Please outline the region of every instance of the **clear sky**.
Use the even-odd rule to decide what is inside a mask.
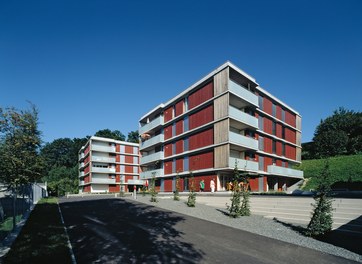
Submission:
[[[27,101],[34,103],[40,110],[40,128],[43,132],[43,140],[47,142],[63,137],[82,137],[93,134],[101,129],[119,130],[125,134],[132,130],[137,130],[139,118],[157,105],[170,99],[228,60],[254,77],[263,88],[298,111],[302,116],[303,142],[310,141],[319,122],[341,106],[354,111],[361,111],[362,99],[362,4],[361,0],[233,1],[146,1],[117,1],[33,0],[15,1],[0,1],[0,107],[13,106],[23,109],[28,107]]]

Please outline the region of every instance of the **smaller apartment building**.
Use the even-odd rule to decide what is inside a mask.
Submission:
[[[102,193],[109,192],[132,191],[135,185],[143,185],[143,181],[139,181],[139,144],[92,136],[86,144],[79,150],[79,191],[87,193]]]
[[[250,177],[250,190],[255,191],[269,191],[292,190],[303,178],[303,172],[293,169],[293,165],[301,163],[301,117],[298,112],[259,86],[255,79],[231,63],[227,62],[166,103],[161,104],[139,119],[139,132],[141,136],[140,151],[141,179],[150,179],[155,175],[159,191],[175,191],[176,175],[180,177],[180,190],[188,190],[190,172],[194,175],[197,189],[202,178],[205,182],[205,190],[210,192],[210,182],[212,178],[216,183],[216,190],[221,191],[226,190],[228,181],[231,181],[235,164],[241,172],[247,172]]]

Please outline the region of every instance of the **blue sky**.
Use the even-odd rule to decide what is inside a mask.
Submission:
[[[43,132],[43,140],[47,142],[63,137],[83,137],[105,128],[120,130],[125,134],[138,128],[138,119],[158,104],[167,101],[228,60],[253,76],[262,87],[298,111],[302,116],[303,142],[310,141],[319,122],[341,106],[354,111],[362,111],[362,0],[332,1],[261,1],[75,1],[71,0],[55,1],[0,1],[0,107],[13,106],[24,109],[28,107],[27,101],[33,102],[40,109],[40,128]]]

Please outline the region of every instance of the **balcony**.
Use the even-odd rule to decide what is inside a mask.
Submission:
[[[287,168],[274,165],[269,165],[267,168],[267,172],[271,174],[279,175],[284,176],[295,178],[303,179],[303,171]]]
[[[99,178],[92,178],[91,181],[92,184],[116,184],[116,180],[115,179]]]
[[[163,116],[159,116],[150,122],[144,125],[139,128],[139,134],[141,135],[152,130],[153,129],[157,128],[159,126],[163,125]]]
[[[95,173],[115,173],[116,171],[116,169],[114,168],[106,168],[92,167],[92,172]]]
[[[242,86],[241,86],[230,80],[229,81],[229,91],[246,101],[256,106],[258,106],[258,97],[254,94]]]
[[[115,158],[102,157],[92,156],[92,161],[99,162],[114,163],[116,162]]]
[[[152,178],[153,176],[158,177],[163,176],[163,169],[154,169],[156,170],[151,170],[143,172],[141,172],[140,177],[142,179]]]
[[[159,135],[153,137],[145,141],[141,142],[140,146],[140,150],[142,150],[148,148],[164,141],[164,136],[163,134],[159,134]]]
[[[259,171],[258,162],[247,160],[241,159],[239,158],[229,157],[229,167],[231,168],[235,168],[235,161],[237,162],[237,166],[239,170],[248,171]]]
[[[246,126],[252,127],[256,129],[258,128],[258,120],[257,118],[235,108],[236,107],[229,106],[229,114],[230,118],[234,119],[242,123],[248,125]]]
[[[141,157],[140,162],[141,165],[157,161],[163,159],[164,155],[165,154],[161,151],[159,152],[158,152],[145,156]]]
[[[232,145],[233,144],[249,149],[258,150],[258,141],[252,138],[244,136],[234,132],[229,131],[229,141]]]
[[[106,146],[92,145],[92,150],[94,151],[109,152],[116,152],[116,148],[111,146]]]
[[[85,165],[84,162],[82,162],[79,164],[79,168],[85,167],[83,166]]]
[[[81,186],[84,185],[84,181],[80,181],[79,185]]]
[[[85,175],[84,171],[81,171],[79,175],[79,177],[83,177]]]

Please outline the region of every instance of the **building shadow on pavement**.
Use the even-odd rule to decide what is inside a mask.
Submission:
[[[362,233],[360,229],[359,232],[352,232],[348,231],[350,226],[359,223],[361,226],[362,216],[336,229],[323,236],[316,237],[314,238],[318,240],[330,244],[346,249],[357,254],[362,255],[362,249],[361,245],[362,237]],[[274,218],[273,220],[283,225],[288,227],[297,232],[303,235],[307,228],[296,224],[287,223]]]
[[[185,220],[183,217],[174,213],[130,200],[118,199],[97,199],[99,200],[73,201],[62,200],[61,207],[64,219],[69,235],[77,263],[131,263],[195,263],[200,261],[204,253],[197,249],[191,244],[186,242],[183,238],[183,233],[177,230],[177,224]]]

